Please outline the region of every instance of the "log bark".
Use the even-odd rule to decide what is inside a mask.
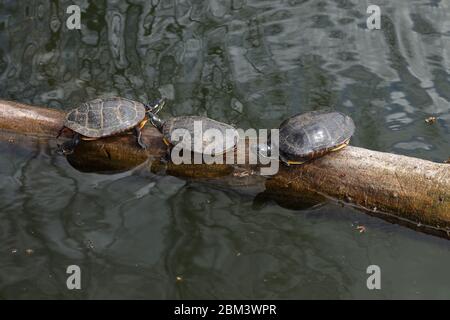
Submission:
[[[374,151],[350,146],[338,152],[332,153],[303,165],[287,167],[281,164],[279,171],[275,176],[264,177],[259,174],[259,165],[237,165],[218,164],[212,165],[176,165],[166,160],[168,151],[159,131],[148,125],[143,131],[143,140],[150,147],[146,150],[137,149],[135,140],[130,134],[98,140],[83,142],[67,160],[80,171],[90,171],[105,172],[130,169],[141,164],[153,172],[168,174],[187,179],[193,179],[255,195],[272,198],[282,205],[296,207],[321,201],[325,198],[330,198],[361,209],[370,214],[426,232],[445,237],[450,239],[450,165],[437,163],[405,156]],[[64,113],[60,111],[0,100],[0,139],[21,145],[26,145],[25,140],[34,139],[53,141],[63,122]]]

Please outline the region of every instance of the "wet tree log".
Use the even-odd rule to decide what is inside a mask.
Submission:
[[[168,152],[159,132],[148,125],[143,131],[143,140],[150,147],[146,150],[137,149],[133,136],[126,135],[82,143],[68,159],[71,164],[82,171],[109,171],[126,170],[147,162],[151,172],[168,174],[188,179],[193,179],[240,191],[244,190],[255,195],[259,193],[271,197],[280,203],[291,203],[297,201],[301,203],[319,201],[326,197],[363,209],[370,214],[426,232],[445,237],[450,238],[450,165],[437,163],[415,158],[369,150],[350,146],[339,152],[333,153],[300,166],[288,166],[280,165],[279,173],[270,177],[261,177],[257,165],[228,165],[224,164],[206,165],[177,165],[163,160]],[[0,139],[23,145],[27,139],[41,139],[53,141],[63,122],[64,113],[60,111],[0,100]]]

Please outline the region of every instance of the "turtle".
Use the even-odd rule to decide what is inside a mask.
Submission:
[[[67,113],[63,127],[60,129],[56,138],[60,136],[65,129],[69,129],[74,132],[72,140],[64,143],[61,147],[62,153],[67,154],[72,153],[75,147],[79,144],[81,140],[94,140],[115,135],[126,132],[131,131],[135,134],[138,146],[143,149],[147,147],[141,138],[141,130],[149,119],[148,114],[151,110],[155,115],[164,106],[165,100],[161,99],[157,100],[152,106],[125,98],[119,97],[110,97],[108,98],[99,98],[83,103],[78,107],[72,110]]]
[[[301,164],[329,153],[340,150],[347,146],[355,130],[355,125],[352,118],[340,112],[334,111],[313,111],[295,115],[282,122],[279,128],[279,141],[278,145],[279,151],[279,157],[282,162],[288,165],[297,164]],[[269,144],[258,145],[259,151],[271,152]]]
[[[167,146],[172,147],[178,145],[184,150],[200,154],[205,154],[205,148],[211,149],[211,155],[218,155],[226,153],[234,149],[239,135],[236,129],[231,125],[214,120],[205,116],[178,116],[163,120],[156,115],[156,113],[149,111],[149,116],[150,122],[162,133],[164,142]],[[221,134],[222,140],[215,139],[215,134]],[[175,141],[176,137],[184,136],[181,140]],[[186,133],[190,135],[190,139],[184,138]],[[176,130],[182,130],[177,133]],[[208,133],[214,133],[210,136]],[[201,140],[197,140],[198,136]]]

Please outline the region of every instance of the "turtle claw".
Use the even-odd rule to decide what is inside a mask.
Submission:
[[[65,156],[69,155],[73,153],[75,148],[80,142],[81,141],[80,136],[79,134],[75,134],[72,139],[72,140],[62,143],[64,144],[58,145],[58,148],[57,153],[58,153]]]
[[[141,149],[146,150],[148,147],[146,144],[141,141],[138,141],[138,145]]]
[[[56,153],[59,155],[64,155],[64,150],[63,150],[61,145],[59,144],[58,143]]]
[[[171,162],[170,152],[168,152],[164,154],[165,155],[160,158],[160,162],[164,164],[167,164]]]
[[[69,155],[70,155],[74,153],[74,152],[73,148],[72,150],[64,150],[63,149],[62,154],[66,156]]]
[[[72,148],[66,148],[68,147],[63,144],[61,145],[58,144],[57,154],[65,156],[69,155],[74,153],[74,149]]]

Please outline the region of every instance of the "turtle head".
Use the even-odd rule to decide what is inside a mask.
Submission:
[[[155,115],[159,113],[162,110],[166,103],[166,101],[164,98],[160,98],[146,105],[147,113],[151,113]]]
[[[162,109],[165,106],[166,100],[162,98],[155,101],[146,105],[146,111],[148,118],[152,124],[154,126],[159,130],[161,131],[164,123],[157,115]]]
[[[257,153],[260,157],[267,158],[272,158],[271,153],[271,147],[270,142],[268,143],[261,143],[256,145],[255,147],[256,155]]]
[[[259,138],[259,142],[253,146],[253,149],[256,154],[261,158],[276,159],[278,159],[278,136],[277,134],[276,139],[272,139],[271,133],[270,131],[266,139],[261,139],[262,137]]]
[[[271,148],[269,144],[258,144],[257,147],[257,151],[259,154],[263,154],[265,156],[270,156],[270,154]]]
[[[271,150],[271,138],[270,131],[265,139],[259,139],[258,138],[259,142],[255,147],[256,147],[256,152],[260,157],[269,158],[270,158]]]

